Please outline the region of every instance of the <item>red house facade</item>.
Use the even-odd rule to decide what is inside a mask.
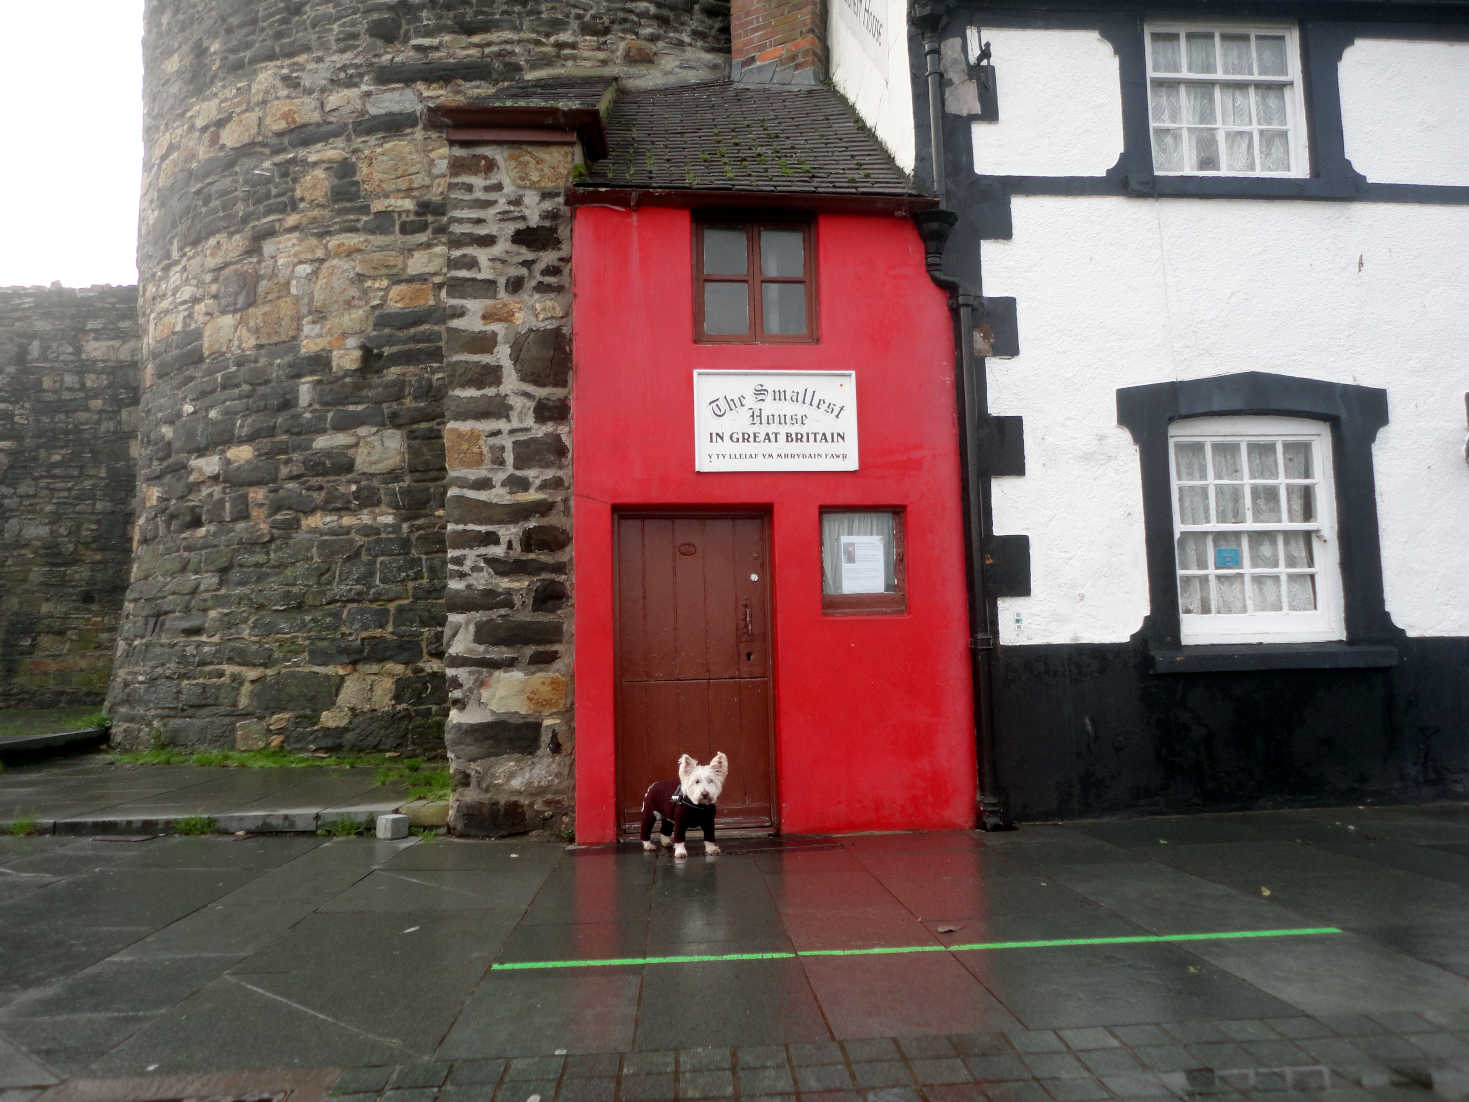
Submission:
[[[952,330],[944,295],[929,278],[911,212],[924,203],[831,90],[717,85],[628,94],[608,119],[610,154],[573,192],[573,487],[577,842],[610,842],[634,825],[642,791],[687,752],[703,761],[722,749],[732,764],[720,812],[729,825],[792,833],[972,827],[977,786]]]

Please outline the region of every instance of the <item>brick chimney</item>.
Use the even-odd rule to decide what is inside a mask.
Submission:
[[[733,79],[743,83],[820,84],[827,76],[827,0],[731,0],[731,50]]]

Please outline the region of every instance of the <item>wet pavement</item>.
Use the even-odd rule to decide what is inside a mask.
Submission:
[[[373,768],[227,768],[186,765],[124,765],[104,753],[88,753],[23,762],[0,770],[0,832],[18,823],[45,834],[131,834],[170,831],[181,820],[208,817],[220,832],[309,832],[343,819],[363,822],[401,809],[408,800],[406,788],[376,785]]]
[[[311,835],[226,837],[0,837],[0,1100],[337,1098],[346,1100],[782,1098],[791,1099],[1417,1098],[1469,1096],[1469,804],[1338,809],[1026,826],[1011,834],[947,833],[731,840],[718,858],[647,855],[634,846],[582,850],[526,841],[322,839]]]

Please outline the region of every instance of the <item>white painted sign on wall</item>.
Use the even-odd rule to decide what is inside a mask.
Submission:
[[[703,472],[748,471],[823,471],[859,469],[855,375],[852,371],[699,371],[694,371],[695,470]]]
[[[851,34],[874,66],[884,70],[887,65],[887,31],[883,0],[834,0],[832,7],[833,18],[840,21]]]

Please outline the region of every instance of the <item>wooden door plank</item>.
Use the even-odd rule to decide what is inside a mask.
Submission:
[[[673,678],[686,680],[701,679],[709,677],[707,632],[719,630],[719,625],[706,623],[705,590],[705,574],[710,564],[705,538],[706,518],[686,515],[673,521],[671,565],[677,614],[674,622],[673,657]]]
[[[706,558],[705,603],[704,611],[709,659],[708,676],[712,678],[730,678],[739,676],[739,651],[742,622],[740,604],[735,585],[735,575],[740,567],[735,542],[736,518],[718,517],[707,520],[705,536]]]

